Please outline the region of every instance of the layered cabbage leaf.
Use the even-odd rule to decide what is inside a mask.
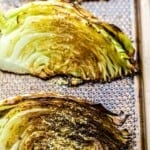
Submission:
[[[44,79],[48,79],[55,76],[65,76],[69,78],[67,84],[75,85],[83,82],[84,81],[108,81],[128,75],[133,74],[135,70],[135,67],[133,59],[134,53],[134,49],[130,40],[118,27],[101,21],[79,5],[75,3],[67,3],[53,0],[45,2],[44,1],[36,2],[31,2],[13,10],[0,14],[0,69],[5,71],[14,72],[20,74],[30,74]]]
[[[127,130],[119,130],[115,125],[122,125],[126,119],[127,116],[123,114],[120,116],[114,114],[106,109],[100,104],[91,104],[84,100],[78,98],[65,96],[60,95],[51,93],[45,94],[38,94],[22,96],[18,96],[13,98],[4,100],[0,102],[0,149],[3,150],[123,150],[128,148],[129,140],[129,134]]]

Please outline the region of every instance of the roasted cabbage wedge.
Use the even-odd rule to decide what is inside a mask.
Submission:
[[[33,95],[19,96],[9,99],[4,100],[0,102],[0,150],[5,150],[66,150],[123,150],[128,147],[129,138],[129,134],[127,130],[119,130],[115,125],[122,125],[126,119],[127,116],[123,115],[123,114],[119,116],[107,110],[100,104],[95,105],[89,103],[84,100],[73,97],[64,96],[56,94],[50,93],[45,94],[37,94]]]
[[[135,70],[134,60],[133,62],[134,49],[130,40],[118,27],[101,21],[89,12],[85,10],[79,5],[75,3],[68,3],[52,0],[54,1],[49,1],[31,2],[19,8],[0,14],[0,69],[5,71],[14,72],[20,74],[30,74],[41,78],[46,79],[56,76],[64,76],[69,78],[67,84],[79,84],[85,81],[96,81],[103,82],[110,81],[117,78],[132,74]]]

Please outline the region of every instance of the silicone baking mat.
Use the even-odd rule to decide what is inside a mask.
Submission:
[[[108,109],[118,114],[121,110],[130,115],[126,122],[123,126],[123,128],[127,128],[132,135],[132,141],[130,145],[130,150],[140,150],[140,138],[141,140],[140,129],[139,104],[139,100],[137,96],[136,85],[135,79],[131,77],[127,77],[123,79],[114,81],[110,83],[102,84],[98,83],[92,84],[91,83],[82,85],[77,87],[71,87],[61,86],[57,84],[58,78],[48,80],[44,81],[35,77],[32,77],[28,75],[16,75],[16,74],[0,72],[0,99],[2,99],[13,96],[23,94],[52,91],[57,93],[71,95],[86,99],[95,103],[101,103]],[[84,7],[94,13],[98,17],[102,20],[107,22],[112,23],[120,27],[132,40],[136,46],[136,40],[135,42],[136,37],[135,28],[136,28],[135,21],[135,13],[134,0],[111,0],[107,2],[105,1],[86,2],[82,3],[83,7]],[[0,8],[5,10],[9,7],[10,8],[17,7],[22,4],[22,0],[0,0]]]

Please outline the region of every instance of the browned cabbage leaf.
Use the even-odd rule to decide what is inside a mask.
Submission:
[[[73,97],[58,95],[50,93],[45,94],[40,94],[32,95],[20,96],[5,100],[1,101],[0,106],[0,149],[3,150],[123,150],[128,147],[129,138],[129,134],[126,130],[122,130],[117,129],[116,125],[121,125],[125,121],[126,117],[125,115],[119,116],[108,111],[101,104],[94,105],[88,103],[84,100]]]
[[[0,41],[0,69],[21,74],[30,74],[45,79],[50,78],[54,76],[61,75],[71,78],[69,83],[75,85],[83,82],[84,81],[109,81],[119,77],[125,76],[131,74],[135,71],[135,67],[133,61],[134,49],[131,42],[125,34],[120,29],[113,25],[101,21],[75,3],[68,3],[56,1],[42,2],[32,2],[14,10],[12,10],[0,15],[0,28],[1,32]]]

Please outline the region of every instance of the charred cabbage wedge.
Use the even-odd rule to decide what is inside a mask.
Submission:
[[[99,104],[95,105],[90,104],[81,99],[59,95],[47,93],[48,94],[43,94],[20,96],[5,100],[0,102],[0,150],[46,150],[50,149],[57,150],[117,150],[123,150],[127,147],[129,139],[129,134],[127,130],[120,130],[116,128],[116,125],[121,125],[125,121],[126,117],[125,115],[119,116],[108,111],[103,106]]]
[[[133,61],[134,49],[130,40],[120,29],[113,25],[101,21],[75,3],[68,3],[57,1],[52,1],[44,2],[32,2],[21,7],[0,15],[0,66],[1,70],[23,74],[30,74],[45,79],[59,75],[69,77],[70,84],[78,84],[84,81],[109,81],[113,79],[131,74],[135,71],[135,67]]]

